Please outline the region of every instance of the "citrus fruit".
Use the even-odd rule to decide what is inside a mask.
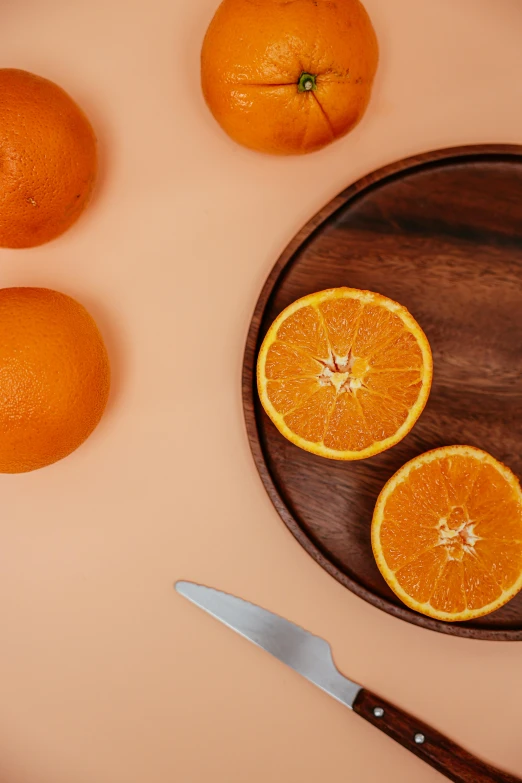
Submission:
[[[261,346],[257,365],[258,388],[263,407],[281,433],[290,441],[306,450],[325,457],[341,460],[355,460],[369,457],[393,446],[409,432],[425,406],[431,386],[432,358],[427,338],[406,308],[379,294],[348,288],[336,288],[308,295],[287,307],[272,324]]]
[[[93,319],[81,304],[64,294],[41,288],[0,288],[0,473],[18,473],[33,470],[53,463],[74,451],[89,435],[99,422],[107,402],[110,380],[109,362],[102,338]]]
[[[425,453],[404,465],[388,482],[379,496],[372,523],[372,545],[378,567],[390,587],[407,606],[426,615],[445,621],[465,621],[490,613],[510,600],[522,587],[522,493],[519,482],[511,470],[482,450],[465,446],[449,446]]]
[[[58,236],[74,223],[87,204],[93,188],[97,171],[96,139],[92,128],[84,113],[62,89],[48,80],[24,71],[15,69],[0,69],[0,247],[21,248],[39,245]]]
[[[278,0],[223,0],[207,30],[202,49],[201,72],[203,94],[212,114],[229,136],[244,146],[267,153],[298,154],[317,150],[344,135],[358,123],[367,108],[378,61],[378,44],[370,19],[359,0],[293,0],[289,3]]]

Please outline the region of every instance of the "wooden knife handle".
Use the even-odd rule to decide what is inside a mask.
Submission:
[[[455,783],[522,783],[520,779],[497,769],[480,760],[435,730],[367,690],[361,689],[353,705],[354,711]]]

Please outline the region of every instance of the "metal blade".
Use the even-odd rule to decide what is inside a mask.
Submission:
[[[333,661],[330,645],[322,638],[315,636],[289,621],[260,607],[226,593],[189,582],[181,581],[176,583],[175,588],[182,595],[239,634],[263,649],[293,669],[314,684],[351,709],[355,699],[361,688],[340,674]]]

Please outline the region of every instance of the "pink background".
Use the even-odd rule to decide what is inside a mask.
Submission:
[[[404,156],[442,146],[486,142],[522,143],[522,2],[510,0],[365,0],[380,40],[381,62],[371,106],[363,122],[350,136],[312,157],[269,158],[239,148],[220,131],[203,103],[199,87],[199,49],[217,0],[0,0],[0,66],[24,68],[59,82],[86,109],[99,136],[103,171],[93,206],[63,238],[36,250],[0,251],[0,285],[42,285],[74,295],[89,308],[103,330],[112,360],[115,381],[108,411],[94,435],[74,455],[54,466],[28,475],[1,476],[0,617],[0,778],[7,783],[238,783],[348,781],[355,783],[436,783],[439,775],[300,678],[201,613],[174,593],[171,583],[183,577],[221,587],[274,609],[330,640],[340,669],[441,729],[476,753],[522,776],[522,646],[446,638],[399,622],[357,599],[326,574],[303,552],[277,517],[256,474],[244,431],[240,395],[240,371],[246,330],[261,285],[281,250],[306,220],[349,183],[377,167]]]

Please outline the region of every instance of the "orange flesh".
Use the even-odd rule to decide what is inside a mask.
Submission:
[[[390,491],[383,502],[379,499],[374,520],[379,516],[379,525],[373,535],[373,545],[379,567],[392,588],[412,607],[427,614],[448,616],[441,619],[465,619],[489,612],[506,602],[522,587],[522,495],[518,482],[511,472],[487,455],[485,460],[475,455],[485,453],[463,447],[437,450],[441,457],[421,463]]]
[[[280,323],[267,350],[263,371],[266,382],[266,396],[276,414],[297,438],[310,444],[318,444],[331,452],[363,452],[394,436],[406,424],[426,385],[431,381],[431,357],[425,336],[408,314],[416,329],[415,334],[400,315],[387,307],[390,303],[397,310],[404,310],[383,297],[359,292],[361,298],[341,293],[352,289],[340,289],[335,297],[328,292],[323,300],[320,294],[305,298],[315,300],[299,308]],[[422,410],[423,402],[410,424],[410,428]],[[425,371],[428,356],[429,372]]]

